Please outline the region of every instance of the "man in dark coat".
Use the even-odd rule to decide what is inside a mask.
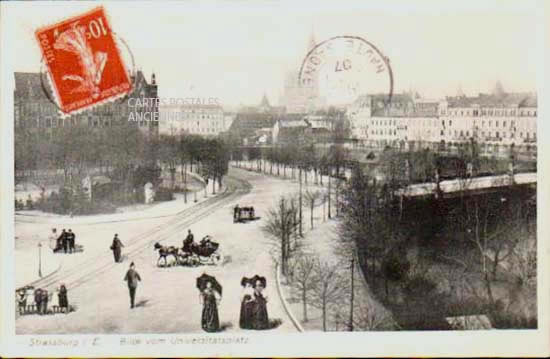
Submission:
[[[121,262],[121,250],[124,246],[118,237],[118,234],[115,234],[112,244],[110,248],[113,252],[114,257],[114,261],[118,263],[119,262]]]
[[[41,292],[41,311],[40,309],[41,314],[47,314],[48,310],[48,306],[49,294],[47,290],[46,289],[42,289]]]
[[[68,251],[68,233],[63,228],[61,235],[61,240],[64,253],[67,253]]]
[[[37,314],[41,314],[42,298],[42,289],[38,288],[37,287],[34,291],[34,300]]]
[[[191,249],[194,243],[194,236],[189,228],[187,237],[184,239],[183,244],[183,252],[190,253],[192,252],[192,249]]]
[[[138,273],[135,269],[135,264],[132,262],[130,265],[130,267],[125,276],[124,279],[127,283],[129,291],[131,305],[131,309],[135,308],[135,295],[138,284],[138,281],[142,281]]]
[[[64,228],[57,238],[56,244],[56,248],[53,252],[60,251],[63,249],[64,249],[66,241],[66,232]],[[66,250],[65,251],[66,253]]]
[[[66,235],[67,240],[68,244],[69,252],[72,253],[74,252],[75,246],[75,234],[73,233],[71,229],[69,229],[67,234]]]

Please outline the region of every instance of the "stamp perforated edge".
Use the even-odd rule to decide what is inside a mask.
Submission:
[[[62,108],[59,93],[57,86],[51,77],[51,72],[49,64],[46,61],[43,61],[47,69],[46,73],[47,81],[53,95],[58,114],[63,119],[69,118],[74,115],[80,114],[96,107],[111,103],[130,94],[134,88],[131,78],[128,74],[128,69],[122,57],[118,42],[113,35],[115,33],[109,25],[110,34],[113,38],[114,47],[118,56],[125,75],[128,79],[129,89],[96,102],[68,112],[64,112]],[[35,30],[34,34],[39,46],[42,60],[44,60],[44,53],[38,35],[41,32],[50,30],[56,27],[73,21],[77,18],[83,17],[97,11],[102,11],[109,24],[110,26],[112,24],[111,18],[102,5],[101,6],[97,6],[81,14],[66,18],[61,21],[42,26]],[[40,71],[40,76],[42,76],[42,71]]]

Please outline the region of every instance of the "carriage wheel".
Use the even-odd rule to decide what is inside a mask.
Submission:
[[[223,260],[223,256],[219,253],[214,253],[211,257],[211,262],[213,265],[217,265],[221,264]]]

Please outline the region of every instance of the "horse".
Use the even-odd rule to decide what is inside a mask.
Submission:
[[[173,246],[163,246],[159,243],[157,241],[154,246],[154,250],[158,250],[159,254],[159,257],[157,261],[157,266],[159,266],[160,259],[164,259],[164,266],[168,265],[167,264],[167,257],[171,255],[171,257],[172,255],[178,264],[179,260],[178,253],[179,249],[177,247]]]

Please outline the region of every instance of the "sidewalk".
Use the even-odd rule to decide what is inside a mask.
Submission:
[[[171,201],[161,202],[148,205],[138,205],[137,209],[132,209],[117,213],[79,216],[60,215],[38,211],[16,211],[15,216],[16,222],[38,223],[49,224],[47,223],[55,224],[59,226],[64,225],[86,224],[107,223],[129,221],[158,218],[173,216],[186,209],[196,204],[218,195],[227,189],[224,185],[220,190],[216,189],[216,195],[212,195],[210,191],[205,198],[203,189],[196,192],[197,203],[194,202],[195,193],[188,193],[187,203],[185,203],[183,194],[175,194],[175,199]]]

